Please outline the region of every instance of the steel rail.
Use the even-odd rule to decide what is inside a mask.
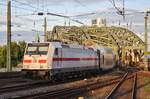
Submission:
[[[107,86],[113,84],[118,83],[120,79],[120,77],[118,78],[114,79],[113,78],[111,82],[111,80],[107,80],[102,82],[98,82],[100,81],[94,83],[81,86],[77,87],[67,88],[61,89],[54,91],[50,91],[38,93],[24,96],[21,96],[14,99],[22,99],[26,98],[33,99],[42,99],[40,98],[44,99],[48,98],[49,99],[50,97],[52,98],[56,97],[56,98],[60,97],[58,98],[63,98],[78,94],[80,94],[82,92],[88,91],[99,88]]]
[[[124,81],[129,73],[128,71],[126,74],[125,72],[125,74],[122,78],[118,83],[112,90],[106,97],[105,99],[111,99],[112,95],[117,91],[120,86]]]
[[[21,72],[0,72],[0,79],[7,79],[11,78],[20,77],[22,76]]]
[[[21,90],[19,91],[23,90],[36,88],[41,87],[47,86],[51,86],[63,83],[67,83],[68,81],[68,83],[74,81],[78,79],[71,79],[73,80],[68,80],[60,82],[61,81],[57,82],[58,81],[54,82],[51,80],[39,80],[37,81],[27,82],[19,84],[12,85],[8,86],[0,87],[0,94],[5,93],[11,92],[15,92]],[[114,80],[116,79],[112,79],[110,80]],[[11,73],[12,72],[9,73],[10,75]],[[7,74],[7,73],[3,73],[6,74]],[[105,72],[104,74],[106,74]],[[119,79],[118,77],[117,79]]]
[[[135,72],[134,79],[133,86],[131,99],[136,99],[136,93],[137,81],[137,74]]]
[[[25,83],[12,86],[4,87],[0,88],[0,94],[10,92],[23,90],[35,88],[39,87],[44,86],[52,85],[51,81],[47,80],[48,81],[39,81],[29,82]]]

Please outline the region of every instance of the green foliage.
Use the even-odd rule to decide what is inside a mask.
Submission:
[[[18,43],[16,42],[12,42],[11,45],[11,65],[13,66],[17,66],[17,64],[21,63],[23,58],[25,48],[26,44],[24,41],[19,41]],[[0,46],[0,67],[6,67],[7,60],[6,56],[7,58],[7,49],[6,51],[7,47],[6,45],[2,45],[4,46]]]

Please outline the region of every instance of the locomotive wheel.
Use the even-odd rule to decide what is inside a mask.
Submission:
[[[46,80],[50,79],[50,76],[48,72],[46,72],[43,78]]]
[[[57,79],[55,78],[57,77],[53,76],[51,78],[52,83],[55,83]]]
[[[44,75],[43,79],[44,78],[46,80],[50,79],[49,78],[49,76],[48,75]]]
[[[27,71],[22,71],[22,74],[25,79],[27,76]]]

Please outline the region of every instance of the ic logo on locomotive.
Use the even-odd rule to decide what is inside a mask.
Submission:
[[[39,57],[37,56],[32,56],[33,60],[33,63],[37,63],[37,61]]]

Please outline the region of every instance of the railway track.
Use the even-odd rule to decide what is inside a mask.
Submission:
[[[136,73],[130,74],[128,71],[122,78],[111,91],[105,98],[106,99],[136,99],[136,92],[137,78],[137,74]]]
[[[20,78],[10,78],[8,79],[0,79],[0,88],[2,88],[10,86],[14,86],[18,84],[21,84],[29,82],[33,82],[34,81],[30,79]]]
[[[89,91],[96,88],[101,87],[108,86],[106,85],[117,83],[115,82],[119,82],[117,80],[115,81],[110,83],[106,82],[102,84],[98,84],[94,83],[95,84],[83,86],[79,88],[67,88],[55,91],[53,91],[42,93],[35,94],[26,96],[22,96],[14,99],[43,99],[58,98],[65,98],[73,95],[80,94],[80,93],[85,91]]]
[[[26,93],[23,95],[18,95],[10,98],[19,99],[41,99],[58,98],[66,98],[80,94],[86,92],[100,88],[102,88],[108,86],[114,85],[118,86],[117,90],[121,90],[121,86],[124,85],[130,85],[129,89],[127,89],[130,95],[128,95],[132,98],[125,98],[128,99],[135,99],[136,93],[136,81],[137,77],[135,76],[138,75],[131,72],[125,74],[118,74],[121,75],[117,77],[112,79],[108,78],[110,79],[100,80],[100,79],[94,82],[90,82],[90,80],[85,81],[83,85],[79,85],[70,87],[63,87],[63,85],[62,84],[62,88],[59,88],[55,90],[49,90],[49,88],[46,92],[39,89],[41,88],[53,86],[54,85],[50,82],[52,81],[45,81],[33,82],[22,84],[16,85],[16,86],[0,87],[0,97],[4,95],[12,93],[11,97],[12,96],[14,95],[18,92]],[[116,97],[120,96],[115,93],[118,91],[114,91],[112,95],[109,96],[111,97],[107,97],[104,99],[117,99]],[[31,89],[35,90],[34,89],[41,90],[37,92],[38,93],[33,93],[31,94],[29,90],[33,90]],[[103,76],[100,76],[103,78],[104,74]],[[112,75],[111,72],[110,75]],[[54,87],[56,85],[55,83]],[[115,89],[114,87],[113,91]],[[58,85],[60,84],[59,82]],[[123,84],[124,83],[126,84]]]
[[[24,90],[31,89],[39,87],[49,86],[50,85],[55,85],[53,84],[52,83],[52,82],[48,80],[44,81],[40,80],[42,81],[33,81],[19,84],[7,86],[5,87],[0,87],[0,94],[11,92],[19,91]]]
[[[117,77],[117,78],[101,81],[101,80],[91,83],[89,82],[83,85],[77,87],[73,87],[65,88],[53,91],[50,91],[38,93],[34,94],[28,95],[17,97],[14,98],[16,99],[43,99],[58,98],[66,98],[71,96],[74,95],[82,93],[86,91],[88,91],[98,88],[108,86],[112,84],[115,84],[120,81],[118,80],[122,77]]]
[[[0,75],[0,79],[6,79],[13,78],[22,77],[24,75],[20,72],[1,72]]]
[[[22,78],[21,79],[13,78],[9,79],[11,78],[6,78],[8,79],[1,79],[0,82],[0,94],[2,94],[8,92],[18,91],[21,90],[19,91],[23,90],[36,88],[41,87],[47,86],[51,86],[63,83],[71,82],[79,80],[82,80],[80,79],[69,79],[65,81],[58,81],[54,82],[50,80],[34,80]],[[107,74],[106,73],[105,71],[103,75]],[[12,83],[16,83],[17,84],[12,84]],[[8,73],[3,73],[6,74]],[[9,72],[8,74],[10,74]]]

